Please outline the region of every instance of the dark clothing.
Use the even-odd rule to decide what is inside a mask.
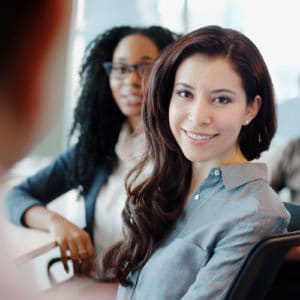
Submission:
[[[6,204],[10,220],[15,224],[25,226],[22,220],[25,212],[31,207],[37,205],[46,205],[61,195],[72,189],[77,188],[77,186],[71,186],[68,182],[67,175],[68,169],[74,150],[72,149],[62,154],[49,165],[34,175],[28,178],[20,184],[13,188],[8,194]],[[106,182],[109,175],[107,170],[99,167],[89,188],[83,190],[83,195],[85,203],[86,229],[89,234],[93,238],[94,207],[100,189],[105,182]]]
[[[291,196],[291,201],[294,203],[300,204],[300,138],[290,141],[283,151],[281,156],[275,166],[272,174],[271,175],[271,180],[270,184],[277,192],[286,187],[290,190]]]
[[[300,262],[296,261],[285,261],[281,267],[273,284],[269,293],[265,299],[268,300],[296,299],[300,299]]]

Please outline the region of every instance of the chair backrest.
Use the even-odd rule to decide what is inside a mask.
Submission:
[[[247,256],[237,276],[231,286],[227,295],[226,300],[238,300],[257,299],[255,300],[263,299],[269,290],[283,261],[284,258],[289,249],[295,246],[300,246],[300,230],[293,232],[284,234],[263,239],[254,245],[254,246]]]
[[[300,230],[300,205],[295,204],[286,202],[283,202],[285,207],[288,211],[289,212],[291,217],[290,222],[288,226],[288,231],[291,232],[298,230]]]

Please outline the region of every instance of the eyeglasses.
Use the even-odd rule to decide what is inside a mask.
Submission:
[[[106,74],[113,77],[118,79],[122,79],[132,72],[135,72],[140,76],[144,75],[150,72],[152,65],[153,64],[145,63],[134,64],[130,65],[121,63],[103,62],[102,64],[105,70]]]

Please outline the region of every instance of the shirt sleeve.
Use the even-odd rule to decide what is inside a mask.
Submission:
[[[23,215],[31,206],[42,205],[44,206],[70,189],[67,178],[68,166],[70,162],[73,151],[71,150],[61,155],[46,167],[41,170],[18,185],[12,188],[7,194],[5,203],[7,213],[11,222],[17,225],[27,226],[23,222]]]
[[[194,282],[189,288],[182,298],[183,300],[194,299],[224,299],[241,266],[245,256],[256,242],[264,237],[284,232],[287,225],[287,220],[284,218],[279,216],[275,217],[257,216],[253,215],[251,219],[247,218],[247,222],[240,223],[238,219],[229,231],[223,234],[223,238],[219,240],[205,266],[202,267],[198,273]]]

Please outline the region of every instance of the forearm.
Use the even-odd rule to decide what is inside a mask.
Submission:
[[[6,196],[6,207],[7,213],[11,222],[17,225],[25,225],[24,215],[35,206],[45,206],[58,197],[74,187],[68,184],[68,167],[71,159],[72,151],[70,151],[61,155],[49,165],[35,174],[31,176],[16,186],[12,188]]]
[[[33,206],[26,211],[23,217],[23,220],[24,224],[31,228],[39,229],[49,231],[50,226],[54,219],[57,218],[63,218],[63,217],[54,212],[49,210],[43,206]]]

